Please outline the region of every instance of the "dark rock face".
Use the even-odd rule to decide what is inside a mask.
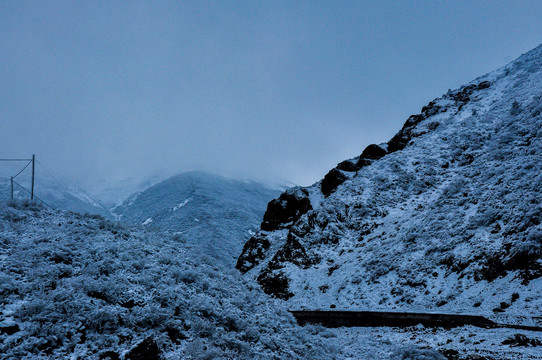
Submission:
[[[375,144],[370,144],[372,145],[367,146],[362,153],[357,161],[356,166],[360,169],[366,166],[368,166],[374,161],[382,158],[388,153],[385,149],[380,146]]]
[[[356,164],[360,169],[366,166],[369,166],[372,162],[372,160],[360,157],[357,163]]]
[[[266,250],[270,247],[270,243],[268,239],[262,234],[257,234],[248,240],[244,247],[235,267],[243,273],[247,272],[259,263],[265,256]]]
[[[244,246],[242,252],[237,261],[236,268],[244,273],[250,270],[260,263],[261,260],[265,258],[267,250],[270,246],[270,242],[267,238],[265,231],[273,231],[284,227],[296,221],[303,215],[312,209],[307,189],[297,187],[288,190],[280,195],[278,199],[275,199],[269,202],[261,227],[261,232],[250,238]]]
[[[427,104],[429,105],[424,106],[421,111],[422,115],[426,118],[437,114],[438,113],[442,110],[440,106],[436,105],[436,101],[432,101]]]
[[[158,360],[162,359],[161,351],[156,343],[153,339],[149,337],[144,340],[138,344],[127,353],[125,359],[130,360]]]
[[[354,172],[359,170],[360,168],[357,164],[349,160],[345,160],[337,165],[336,168],[336,169],[349,172]]]
[[[289,290],[289,280],[282,274],[280,270],[285,262],[290,262],[305,269],[318,260],[314,259],[310,259],[304,248],[300,243],[295,235],[290,231],[285,246],[278,251],[269,263],[265,270],[261,272],[257,279],[258,282],[262,287],[265,293],[284,300],[287,300],[294,295]]]
[[[329,172],[325,176],[321,183],[321,191],[326,197],[337,188],[341,184],[349,178],[340,171],[336,167]]]
[[[360,157],[366,159],[377,160],[383,157],[387,154],[387,151],[378,145],[374,144],[371,144],[365,148]]]
[[[281,268],[283,263],[290,262],[294,264],[299,267],[306,268],[312,264],[312,260],[308,257],[304,247],[300,243],[295,235],[294,236],[291,231],[288,234],[287,241],[284,247],[279,250],[272,259],[267,267],[272,270],[279,269]]]
[[[466,86],[462,88],[458,91],[454,93],[450,96],[453,100],[465,103],[466,102],[470,101],[470,97],[475,91],[485,89],[490,87],[490,82],[488,81],[484,81],[478,84],[473,84]]]
[[[308,211],[312,209],[308,195],[308,191],[302,188],[294,188],[288,190],[280,195],[278,199],[271,200],[268,205],[261,226],[261,230],[270,231],[278,229],[283,224],[291,222],[296,220]]]
[[[421,121],[425,119],[424,115],[419,114],[417,115],[412,115],[408,118],[403,127],[388,143],[388,152],[393,153],[391,152],[399,151],[405,148],[412,138],[412,131]]]

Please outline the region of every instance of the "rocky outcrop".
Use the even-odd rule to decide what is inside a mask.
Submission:
[[[489,81],[483,81],[478,84],[472,84],[465,86],[454,92],[450,92],[442,97],[443,98],[433,100],[423,107],[420,114],[412,115],[408,118],[402,128],[388,143],[388,152],[390,153],[404,149],[414,137],[413,135],[415,127],[424,120],[439,113],[448,111],[448,106],[439,106],[440,100],[450,100],[454,102],[454,107],[456,107],[458,111],[468,102],[472,100],[473,94],[477,91],[489,88],[491,84]]]
[[[321,183],[321,191],[326,197],[337,188],[341,184],[349,178],[335,167],[325,175]]]
[[[361,158],[373,160],[377,160],[383,157],[387,154],[386,150],[380,146],[375,144],[371,144],[365,148],[360,157]]]
[[[288,299],[293,295],[289,289],[289,279],[283,272],[282,268],[285,263],[290,263],[302,268],[309,266],[315,259],[309,260],[308,250],[313,258],[315,253],[305,248],[291,235],[301,222],[309,227],[326,229],[328,219],[317,219],[317,213],[309,213],[309,219],[302,216],[314,208],[309,199],[309,188],[297,188],[287,190],[277,199],[271,201],[268,205],[261,227],[261,231],[250,239],[245,245],[235,267],[244,273],[254,268],[267,258],[272,257],[260,271],[256,278],[266,293],[282,299]],[[476,92],[491,86],[487,80],[476,84],[472,84],[458,89],[432,101],[422,108],[420,113],[412,115],[408,118],[401,129],[388,143],[379,145],[373,144],[367,146],[357,158],[342,161],[325,175],[321,182],[313,185],[327,198],[332,194],[349,179],[355,179],[359,171],[365,167],[370,166],[392,153],[402,150],[412,143],[413,139],[436,129],[439,125],[438,120],[433,122],[420,126],[428,118],[448,111],[452,114],[460,110],[467,103],[478,99]],[[268,253],[274,239],[284,237],[286,233],[275,236],[274,230],[288,229],[287,238],[284,245],[273,254]],[[337,243],[339,239],[332,235],[321,237],[323,243]],[[315,221],[319,222],[316,226]]]
[[[244,245],[242,253],[237,261],[236,268],[243,273],[247,272],[260,262],[265,256],[265,253],[270,246],[270,242],[265,236],[264,234],[257,234],[249,239],[245,245]]]
[[[277,230],[291,225],[312,208],[309,197],[309,193],[305,188],[297,187],[288,190],[283,193],[276,199],[269,202],[261,226],[261,231],[249,239],[245,244],[236,264],[237,269],[244,273],[250,270],[259,264],[261,260],[265,258],[266,253],[270,246],[270,242],[267,236],[267,232]],[[273,288],[277,288],[279,284],[284,283],[274,279],[273,286],[269,285]]]
[[[490,81],[484,81],[477,84],[472,84],[465,86],[461,88],[457,91],[453,93],[446,95],[455,101],[465,103],[471,100],[471,97],[475,91],[482,90],[490,87]]]
[[[278,199],[271,200],[268,205],[261,226],[261,230],[270,231],[278,229],[283,225],[297,220],[301,216],[311,209],[312,209],[307,190],[299,187],[296,187],[288,190],[281,194]]]
[[[307,268],[316,261],[308,257],[306,251],[297,238],[291,231],[288,234],[286,243],[274,256],[269,263],[265,271],[260,274],[257,279],[265,293],[276,297],[285,300],[289,299],[293,294],[289,291],[288,280],[280,270],[287,262],[291,263],[301,268]]]
[[[350,160],[346,160],[344,161],[343,161],[336,166],[336,169],[343,171],[350,172],[355,172],[359,170],[360,168],[356,163]]]
[[[412,133],[414,129],[419,123],[425,119],[425,116],[421,114],[411,115],[407,120],[400,131],[388,142],[388,150],[390,153],[404,149],[413,137]]]

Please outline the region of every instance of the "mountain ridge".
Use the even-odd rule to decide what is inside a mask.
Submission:
[[[541,166],[542,83],[542,44],[512,62],[432,101],[417,114],[410,116],[400,131],[385,144],[368,146],[360,156],[341,162],[320,181],[311,186],[291,188],[269,203],[259,231],[245,245],[236,266],[242,272],[258,280],[265,292],[303,308],[340,305],[344,308],[410,308],[484,311],[492,315],[531,313],[542,306],[532,295],[540,288],[542,245],[540,192],[542,187]],[[502,290],[484,299],[483,292],[494,286]],[[521,300],[512,300],[518,292]]]

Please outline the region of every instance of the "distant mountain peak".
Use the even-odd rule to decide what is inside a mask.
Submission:
[[[120,205],[111,211],[123,221],[141,225],[151,229],[175,233],[201,252],[232,265],[239,253],[245,240],[250,236],[249,231],[256,231],[267,202],[277,195],[278,191],[257,183],[230,179],[221,176],[200,171],[192,171],[173,176],[132,195]]]

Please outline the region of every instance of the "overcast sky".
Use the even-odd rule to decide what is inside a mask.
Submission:
[[[434,98],[508,62],[542,42],[542,2],[504,1],[248,1],[115,1],[0,1],[0,157],[26,157],[35,153],[42,164],[57,176],[78,181],[111,180],[165,173],[176,173],[197,169],[270,182],[287,180],[304,186],[317,181],[339,161],[358,155],[367,144],[387,141],[401,127],[406,118]]]

